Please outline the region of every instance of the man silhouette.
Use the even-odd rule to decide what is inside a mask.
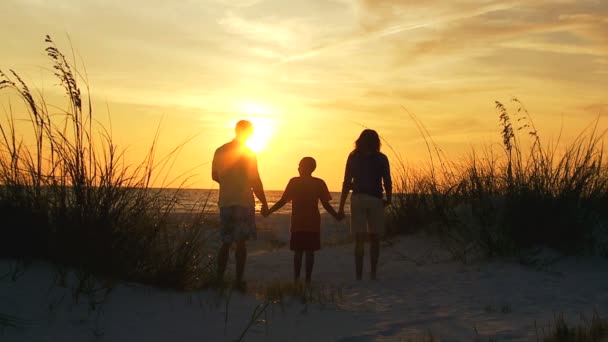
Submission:
[[[236,285],[240,288],[244,287],[243,276],[247,253],[245,241],[256,238],[255,215],[255,204],[253,194],[259,199],[262,204],[261,210],[264,215],[268,211],[268,207],[258,170],[256,155],[245,145],[253,132],[253,124],[246,120],[241,120],[236,124],[235,131],[236,135],[234,139],[218,148],[215,152],[212,164],[212,179],[219,183],[219,203],[221,228],[220,233],[222,244],[218,253],[217,274],[219,280],[223,278],[228,260],[230,247],[236,241]]]

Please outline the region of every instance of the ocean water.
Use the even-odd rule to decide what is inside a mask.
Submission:
[[[179,200],[174,212],[185,214],[203,210],[212,216],[218,215],[219,209],[217,205],[218,197],[218,190],[200,189],[183,189],[177,190],[166,189],[162,190],[168,197],[172,197],[177,193]],[[265,241],[280,241],[284,243],[288,243],[290,236],[290,225],[291,203],[286,204],[283,208],[266,218],[259,214],[259,210],[261,206],[260,202],[256,199],[256,216],[257,238],[258,242]],[[319,204],[321,216],[321,239],[323,245],[348,241],[352,238],[350,231],[350,222],[348,218],[340,222],[338,222],[326,212],[324,208]],[[283,191],[265,191],[268,204],[271,206],[280,199]],[[331,204],[337,210],[339,205],[340,193],[332,192],[332,197]],[[213,227],[211,232],[214,239],[219,239],[218,235],[217,227]],[[350,201],[346,201],[345,212],[348,214],[350,210],[349,205]]]
[[[217,205],[219,193],[218,189],[167,189],[163,192],[167,192],[167,196],[172,196],[177,191],[179,200],[176,208],[174,209],[178,212],[188,212],[195,208],[200,208],[201,206],[205,206],[205,210],[211,213],[217,213],[219,210]],[[265,194],[269,207],[278,201],[282,195],[283,191],[269,190],[271,191],[265,191]],[[331,192],[332,199],[330,202],[336,211],[339,205],[340,193],[338,192]],[[291,203],[288,203],[276,213],[279,214],[289,214],[291,211]],[[255,197],[256,209],[259,210],[262,204]],[[350,201],[346,201],[345,211],[348,212],[349,210]],[[321,212],[325,211],[319,202],[319,208]]]

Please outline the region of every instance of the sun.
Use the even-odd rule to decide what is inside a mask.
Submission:
[[[267,146],[272,136],[274,128],[274,123],[271,119],[265,118],[250,118],[249,121],[251,121],[254,127],[254,131],[252,135],[247,142],[248,147],[255,152],[260,152],[264,150]]]
[[[248,120],[254,125],[254,132],[247,142],[247,146],[256,153],[263,151],[268,145],[273,135],[275,127],[275,121],[270,118],[273,114],[273,110],[269,107],[258,102],[247,101],[239,102],[239,112],[247,116],[244,118]]]

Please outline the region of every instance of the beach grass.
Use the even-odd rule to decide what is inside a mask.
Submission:
[[[608,321],[599,317],[599,313],[595,312],[590,319],[581,318],[577,324],[568,323],[564,316],[560,314],[555,317],[552,327],[547,334],[545,331],[537,332],[537,336],[542,336],[542,342],[599,342],[608,340]]]
[[[410,166],[397,157],[395,172],[396,195],[389,211],[389,232],[406,234],[423,231],[438,235],[455,257],[464,260],[473,256],[496,256],[513,255],[531,248],[547,247],[566,254],[582,254],[607,255],[608,213],[605,209],[608,204],[608,169],[603,148],[605,131],[599,131],[597,121],[565,147],[558,148],[560,142],[546,143],[542,141],[529,113],[517,98],[510,101],[516,108],[513,115],[500,101],[495,104],[501,129],[499,133],[503,147],[498,150],[486,148],[479,152],[474,150],[457,162],[448,160],[421,122],[410,113],[426,143],[429,159],[428,167],[422,169]]]
[[[210,270],[211,264],[209,254],[205,253],[205,240],[197,224],[204,218],[204,204],[195,208],[185,221],[177,223],[171,220],[171,214],[179,200],[179,188],[185,184],[187,177],[173,182],[163,182],[160,189],[154,188],[166,175],[182,146],[178,146],[168,155],[159,157],[156,150],[159,131],[155,133],[147,154],[139,164],[128,164],[123,150],[113,141],[112,132],[96,121],[87,84],[82,89],[81,82],[86,78],[57,47],[48,35],[45,41],[47,45],[46,51],[57,79],[65,94],[67,101],[65,108],[56,108],[48,104],[40,92],[34,92],[16,71],[0,72],[0,90],[21,100],[25,108],[18,113],[10,107],[0,124],[0,214],[4,220],[0,232],[0,257],[24,260],[45,260],[57,265],[69,267],[82,277],[80,283],[87,283],[91,274],[168,288],[183,289],[201,286]],[[162,189],[169,186],[176,189],[172,190]]]
[[[13,328],[19,328],[23,326],[24,325],[22,321],[18,318],[14,316],[0,313],[0,332],[3,329],[8,327]]]
[[[270,303],[282,305],[296,299],[303,304],[318,304],[322,307],[326,305],[334,305],[339,303],[342,299],[342,289],[338,287],[321,284],[312,285],[301,282],[285,281],[272,281],[260,287],[252,289],[252,293],[258,298],[265,301],[269,301]]]

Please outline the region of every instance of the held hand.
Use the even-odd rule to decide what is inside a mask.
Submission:
[[[336,220],[338,221],[342,221],[345,217],[345,214],[343,210],[339,210],[336,216]]]
[[[271,214],[267,205],[268,204],[263,204],[260,212],[263,217],[267,217]]]

